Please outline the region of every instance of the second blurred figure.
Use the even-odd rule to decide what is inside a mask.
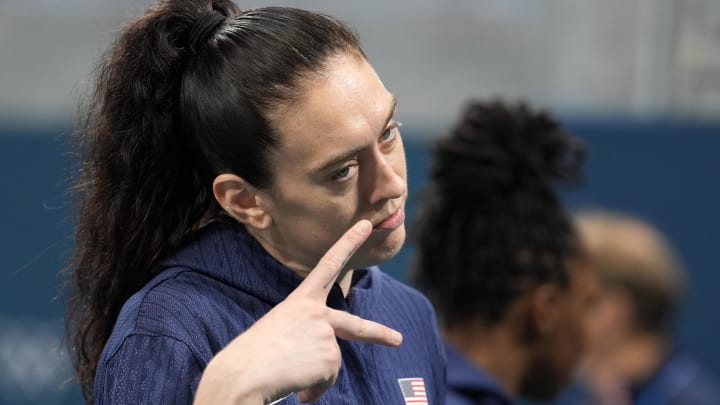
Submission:
[[[595,272],[590,268],[571,219],[561,204],[554,183],[575,183],[579,178],[585,155],[584,145],[565,131],[551,115],[533,110],[524,104],[511,105],[500,101],[488,102],[474,101],[469,103],[450,133],[436,143],[429,187],[423,196],[412,235],[418,250],[410,275],[411,280],[426,293],[436,307],[445,341],[448,364],[448,405],[493,404],[510,404],[516,399],[547,400],[556,396],[569,381],[585,347],[587,314],[594,301],[598,286]]]
[[[601,280],[601,291],[596,308],[589,318],[590,336],[586,360],[580,376],[584,389],[571,402],[586,405],[708,405],[720,403],[717,380],[705,371],[698,360],[687,351],[680,349],[672,339],[672,322],[684,292],[685,272],[671,245],[654,226],[638,218],[622,213],[606,211],[590,211],[576,214],[577,226]]]

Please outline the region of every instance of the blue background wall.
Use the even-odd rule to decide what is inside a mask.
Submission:
[[[659,226],[676,245],[689,271],[690,291],[677,323],[677,333],[681,342],[698,353],[712,370],[720,372],[720,327],[714,312],[720,303],[720,254],[720,216],[715,212],[720,206],[720,193],[716,178],[720,171],[720,123],[699,124],[659,121],[569,120],[568,127],[588,143],[590,150],[584,187],[564,193],[569,207],[599,206],[623,210],[639,215]],[[68,206],[66,171],[66,134],[56,131],[30,134],[7,130],[0,133],[0,242],[3,264],[0,274],[0,404],[63,403],[79,403],[77,388],[64,382],[71,374],[60,344],[62,305],[57,299],[58,275],[70,250],[72,228]],[[411,194],[417,193],[425,181],[429,155],[425,144],[413,139],[427,139],[427,134],[405,133]],[[413,247],[409,244],[397,257],[383,267],[401,281]],[[407,217],[412,217],[415,204],[411,196]]]

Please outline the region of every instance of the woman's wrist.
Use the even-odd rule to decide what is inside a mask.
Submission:
[[[217,404],[250,405],[264,405],[268,396],[264,391],[264,385],[260,378],[262,373],[249,373],[247,369],[238,369],[232,365],[224,363],[224,356],[215,356],[208,364],[202,376],[195,396],[194,405]],[[240,359],[233,359],[238,361],[234,364],[244,364]]]

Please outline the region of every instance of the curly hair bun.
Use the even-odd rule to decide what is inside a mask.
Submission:
[[[580,180],[580,171],[586,155],[583,143],[565,131],[549,113],[531,110],[526,103],[508,104],[501,100],[483,101],[473,100],[468,103],[450,133],[436,143],[435,160],[431,170],[431,178],[443,192],[454,193],[459,190],[464,194],[470,193],[475,196],[484,196],[548,186],[554,181],[573,183]]]

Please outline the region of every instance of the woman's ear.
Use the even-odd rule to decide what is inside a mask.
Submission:
[[[265,207],[257,189],[238,175],[227,173],[217,175],[213,182],[213,193],[216,200],[223,209],[228,214],[239,222],[251,227],[259,229],[267,229],[272,223],[272,218]]]

